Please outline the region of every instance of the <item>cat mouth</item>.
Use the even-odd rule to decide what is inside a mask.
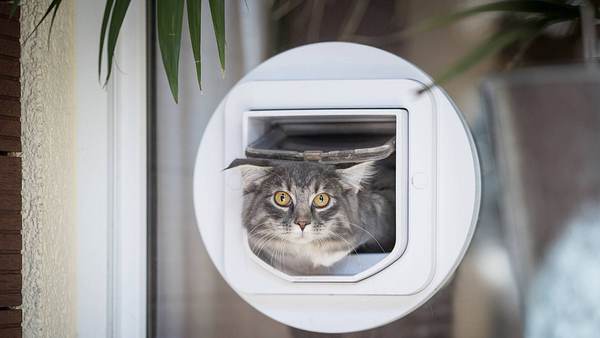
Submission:
[[[296,244],[310,244],[317,243],[328,238],[320,232],[318,230],[317,232],[313,231],[304,231],[300,233],[290,233],[286,234],[285,239],[287,241]]]
[[[288,240],[294,243],[303,244],[307,244],[315,240],[313,239],[315,238],[308,238],[310,237],[304,234],[302,234],[297,237],[291,238]]]
[[[309,237],[308,235],[304,233],[286,232],[281,238],[285,240],[290,242],[307,241]]]

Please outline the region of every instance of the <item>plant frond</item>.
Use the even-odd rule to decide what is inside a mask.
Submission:
[[[105,81],[105,85],[107,83],[112,71],[112,67],[114,55],[118,38],[120,31],[122,25],[130,3],[130,0],[116,0],[110,16],[110,21],[108,29],[107,56],[108,61],[107,64],[107,73]]]
[[[59,7],[62,2],[62,0],[53,0],[50,4],[45,13],[39,21],[35,26],[33,30],[29,33],[27,37],[25,38],[24,43],[26,43],[37,30],[39,27],[45,20],[51,12],[55,12],[54,13],[52,17],[51,24],[48,35],[49,33],[48,40],[50,37],[50,35],[56,14],[57,11]],[[13,9],[15,5],[16,2],[19,6],[20,2],[16,0],[13,4]],[[11,15],[12,13],[12,8],[11,10]]]
[[[178,103],[178,77],[182,27],[184,4],[184,0],[157,0],[157,18],[158,40],[164,68],[174,100]]]
[[[579,16],[579,11],[577,6],[567,4],[554,1],[540,0],[509,0],[507,1],[500,1],[472,7],[461,10],[427,20],[411,29],[406,34],[413,34],[431,30],[449,25],[466,18],[479,14],[489,12],[499,12],[522,13],[536,14],[542,17],[563,18],[575,18]]]
[[[510,30],[506,30],[495,33],[489,38],[485,40],[467,54],[452,66],[448,68],[445,72],[434,78],[432,83],[419,90],[419,94],[425,92],[436,86],[440,85],[469,69],[482,61],[486,58],[497,53],[510,45],[519,41],[526,41],[539,34],[548,26],[568,19],[543,19],[525,23]]]
[[[210,10],[215,34],[218,50],[219,58],[221,66],[222,71],[226,70],[225,69],[225,43],[226,45],[225,36],[225,21],[224,17],[225,11],[225,7],[224,0],[209,0]]]
[[[114,4],[114,0],[106,0],[106,3],[103,15],[103,18],[101,26],[101,30],[99,46],[98,63],[98,76],[100,80],[101,74],[102,64],[103,52],[105,44],[107,28],[113,10]]]
[[[202,88],[201,83],[201,50],[200,46],[201,38],[201,0],[187,0],[187,8],[188,24],[192,48],[193,53],[198,85],[200,89]]]

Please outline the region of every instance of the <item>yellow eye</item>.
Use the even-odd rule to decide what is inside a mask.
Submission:
[[[287,192],[283,191],[276,191],[274,195],[274,200],[276,204],[280,206],[285,207],[289,206],[291,202],[291,197]]]
[[[330,196],[326,193],[318,193],[313,200],[313,205],[318,208],[323,208],[327,206],[329,204],[330,200]]]

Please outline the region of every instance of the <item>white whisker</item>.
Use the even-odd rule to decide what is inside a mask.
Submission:
[[[349,250],[354,251],[355,254],[359,254],[358,253],[354,247],[348,240],[344,239],[341,235],[337,234],[330,230],[326,230],[328,234],[330,234],[335,236],[343,241],[347,244]]]
[[[365,232],[367,234],[375,241],[383,253],[385,253],[385,251],[383,247],[377,239],[368,231],[362,227],[356,224],[349,222],[347,222],[347,224],[354,226]]]

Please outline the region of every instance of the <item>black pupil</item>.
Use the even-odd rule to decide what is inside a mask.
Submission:
[[[280,201],[283,202],[284,202],[285,198],[285,196],[286,195],[282,194],[280,196]]]
[[[322,201],[323,203],[324,199],[323,195],[319,195],[319,199],[321,203]]]

